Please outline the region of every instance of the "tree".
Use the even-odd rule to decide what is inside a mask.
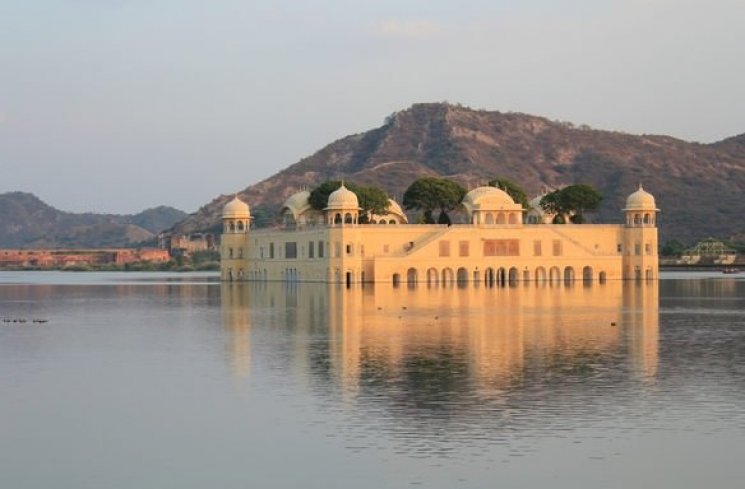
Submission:
[[[685,244],[680,241],[674,238],[673,240],[666,242],[664,246],[662,246],[661,252],[662,256],[670,257],[673,256],[680,256],[684,253],[687,248]]]
[[[510,180],[505,178],[496,178],[489,181],[487,185],[496,187],[506,192],[515,202],[520,204],[524,209],[528,209],[529,203],[526,192],[521,186]]]
[[[345,186],[357,196],[360,207],[360,223],[369,223],[370,215],[375,214],[385,214],[389,204],[387,194],[380,188],[373,186],[359,186],[350,182],[344,182]],[[322,210],[327,206],[329,195],[334,191],[341,187],[341,181],[337,180],[330,180],[321,184],[310,192],[309,202],[312,207],[317,210]]]
[[[436,210],[440,211],[439,221],[442,223],[450,223],[450,219],[447,213],[457,207],[466,193],[466,189],[458,183],[446,179],[434,177],[424,177],[417,180],[408,187],[403,196],[403,204],[406,209],[423,210],[425,223],[430,224],[436,223],[432,213]]]
[[[370,216],[374,214],[381,215],[386,214],[389,204],[389,199],[387,194],[380,188],[373,186],[355,186],[355,189],[350,188],[357,196],[361,210],[360,213],[360,223],[367,224],[370,220]]]
[[[540,205],[546,211],[554,214],[566,222],[568,215],[570,221],[576,224],[580,224],[585,222],[584,212],[591,212],[596,210],[599,206],[603,196],[591,185],[583,184],[577,184],[568,186],[545,195],[541,200]]]

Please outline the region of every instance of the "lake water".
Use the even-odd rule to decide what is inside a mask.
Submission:
[[[393,289],[388,285],[349,291],[323,285],[221,284],[210,274],[83,273],[1,272],[0,277],[0,317],[11,322],[0,322],[0,488],[460,488],[512,487],[595,488],[741,488],[745,472],[745,276],[669,273],[654,284],[620,283],[541,286],[532,284],[501,288]]]

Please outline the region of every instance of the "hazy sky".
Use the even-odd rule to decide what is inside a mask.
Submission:
[[[263,179],[336,139],[380,125],[387,115],[417,102],[452,101],[478,108],[523,112],[634,133],[662,133],[706,143],[745,132],[745,0],[376,0],[372,1],[124,0],[0,0],[0,191],[30,190],[52,205],[71,211],[130,212],[165,203],[192,212],[219,194],[230,193]]]

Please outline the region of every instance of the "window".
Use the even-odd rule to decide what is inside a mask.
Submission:
[[[542,242],[539,240],[535,240],[534,243],[534,256],[542,256]]]
[[[450,242],[448,241],[439,241],[439,256],[442,257],[449,257],[450,255]]]
[[[623,248],[622,244],[617,244],[617,253],[622,253],[623,249]]]
[[[229,258],[233,259],[234,252],[233,248],[229,248]]]
[[[491,240],[484,240],[484,256],[519,256],[519,240],[511,239],[513,240],[505,239],[495,239]]]
[[[260,258],[263,259],[264,257],[264,250],[263,246],[259,248]]]
[[[323,258],[324,256],[324,243],[323,241],[319,241],[318,244],[318,256],[319,258]]]
[[[469,241],[460,241],[459,244],[459,256],[464,257],[468,257],[470,253],[470,245]]]
[[[641,255],[641,247],[639,243],[635,244],[635,255]]]
[[[384,253],[388,253],[390,249],[390,245],[386,244],[383,247],[383,249]]]
[[[243,258],[243,248],[239,248],[238,251],[238,256],[239,258]]]
[[[334,245],[334,257],[340,257],[341,255],[341,243],[339,242],[335,242]]]
[[[269,259],[274,259],[274,243],[270,243],[269,246]]]
[[[297,243],[295,242],[286,242],[285,245],[285,252],[284,254],[286,259],[296,259],[297,257]]]
[[[652,253],[652,248],[650,243],[646,243],[648,244],[645,244],[645,254],[647,255],[651,255]]]
[[[352,246],[351,244],[347,244],[346,247],[346,253],[349,255],[353,254],[352,253]]]
[[[553,256],[562,256],[563,252],[563,249],[561,240],[553,240],[552,246],[553,250]]]
[[[314,242],[312,241],[311,240],[308,244],[308,257],[310,258],[314,258]]]

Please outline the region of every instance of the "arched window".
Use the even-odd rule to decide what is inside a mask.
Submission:
[[[353,219],[351,213],[346,213],[344,217],[344,223],[347,224],[351,224],[353,223]]]
[[[505,224],[506,220],[505,218],[505,214],[500,212],[498,215],[497,220],[497,224]]]
[[[239,232],[243,232],[244,230],[244,223],[242,221],[238,221],[237,226],[238,233]]]
[[[485,224],[494,224],[494,217],[492,213],[486,213],[485,220]]]
[[[508,220],[509,224],[516,224],[518,223],[516,214],[515,213],[511,213],[509,214],[509,218]]]
[[[231,221],[229,225],[230,229],[230,232],[235,232],[235,223]]]
[[[342,217],[340,213],[336,213],[334,219],[334,224],[341,224],[342,222]]]

